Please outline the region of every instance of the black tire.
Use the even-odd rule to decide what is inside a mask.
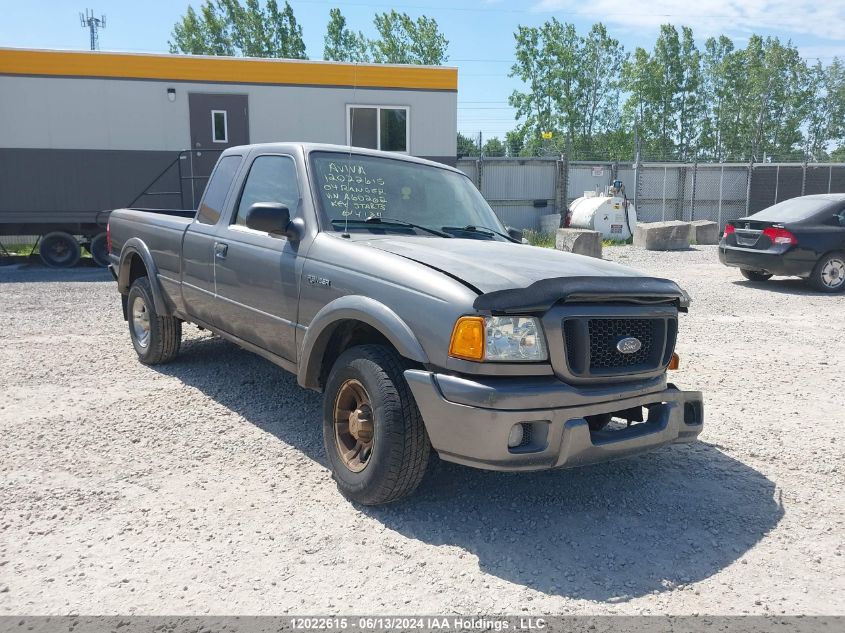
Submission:
[[[380,345],[364,345],[348,349],[337,359],[329,374],[324,392],[323,423],[324,444],[329,464],[340,492],[350,500],[366,505],[377,505],[396,501],[411,494],[419,485],[427,470],[431,448],[421,415],[403,375],[405,365],[396,351]],[[348,465],[341,453],[341,442],[336,431],[335,410],[344,391],[352,383],[362,386],[369,398],[371,427],[370,450],[365,463],[357,472]]]
[[[61,231],[54,231],[42,237],[39,243],[39,255],[43,263],[48,266],[54,268],[67,268],[75,266],[78,262],[81,256],[81,248],[78,242],[74,236],[68,233]]]
[[[748,280],[754,282],[764,282],[769,280],[773,274],[756,271],[745,269],[740,269],[741,275]]]
[[[180,346],[182,333],[181,320],[171,316],[160,316],[156,313],[150,283],[148,277],[140,277],[132,283],[127,299],[127,318],[131,340],[140,361],[145,364],[150,365],[167,363],[177,356]]]
[[[809,279],[810,284],[817,290],[828,293],[836,293],[845,290],[845,253],[839,252],[833,252],[825,255],[819,260],[813,270]]]
[[[93,261],[100,267],[106,267],[110,264],[106,233],[102,232],[92,238],[87,248],[92,257]]]

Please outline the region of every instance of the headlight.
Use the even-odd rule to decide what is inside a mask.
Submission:
[[[460,317],[453,331],[449,352],[450,356],[475,361],[527,362],[547,360],[548,356],[546,344],[539,320],[533,317],[473,317]]]

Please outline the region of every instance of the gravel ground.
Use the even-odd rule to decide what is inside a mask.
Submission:
[[[621,462],[538,474],[499,474],[440,464],[413,499],[380,509],[357,508],[340,497],[329,475],[321,446],[319,395],[299,389],[293,376],[226,342],[186,325],[182,355],[171,365],[151,369],[136,362],[114,284],[105,272],[89,269],[58,272],[36,267],[0,268],[0,614],[512,613],[845,614],[843,455],[845,336],[842,296],[816,295],[795,279],[753,285],[719,264],[711,246],[668,255],[622,247],[606,249],[607,257],[680,282],[694,298],[690,314],[682,317],[679,348],[683,368],[672,377],[679,385],[705,391],[706,425],[699,444],[674,446]]]

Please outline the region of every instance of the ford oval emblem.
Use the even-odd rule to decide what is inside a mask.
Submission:
[[[631,337],[621,339],[617,344],[616,347],[619,352],[623,354],[631,354],[635,353],[641,349],[642,345],[641,341],[638,338]]]

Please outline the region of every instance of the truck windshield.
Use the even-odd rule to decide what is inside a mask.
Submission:
[[[344,231],[347,223],[350,231],[374,231],[395,230],[401,232],[414,231],[401,221],[441,232],[454,233],[456,237],[465,237],[464,227],[488,227],[504,234],[505,229],[474,185],[466,176],[446,169],[393,159],[352,153],[316,152],[309,155],[324,217],[323,224],[327,230]],[[505,239],[496,234],[483,235],[472,232],[474,238]],[[401,222],[363,222],[370,218],[383,218]],[[432,235],[424,231],[418,231],[419,235]]]

